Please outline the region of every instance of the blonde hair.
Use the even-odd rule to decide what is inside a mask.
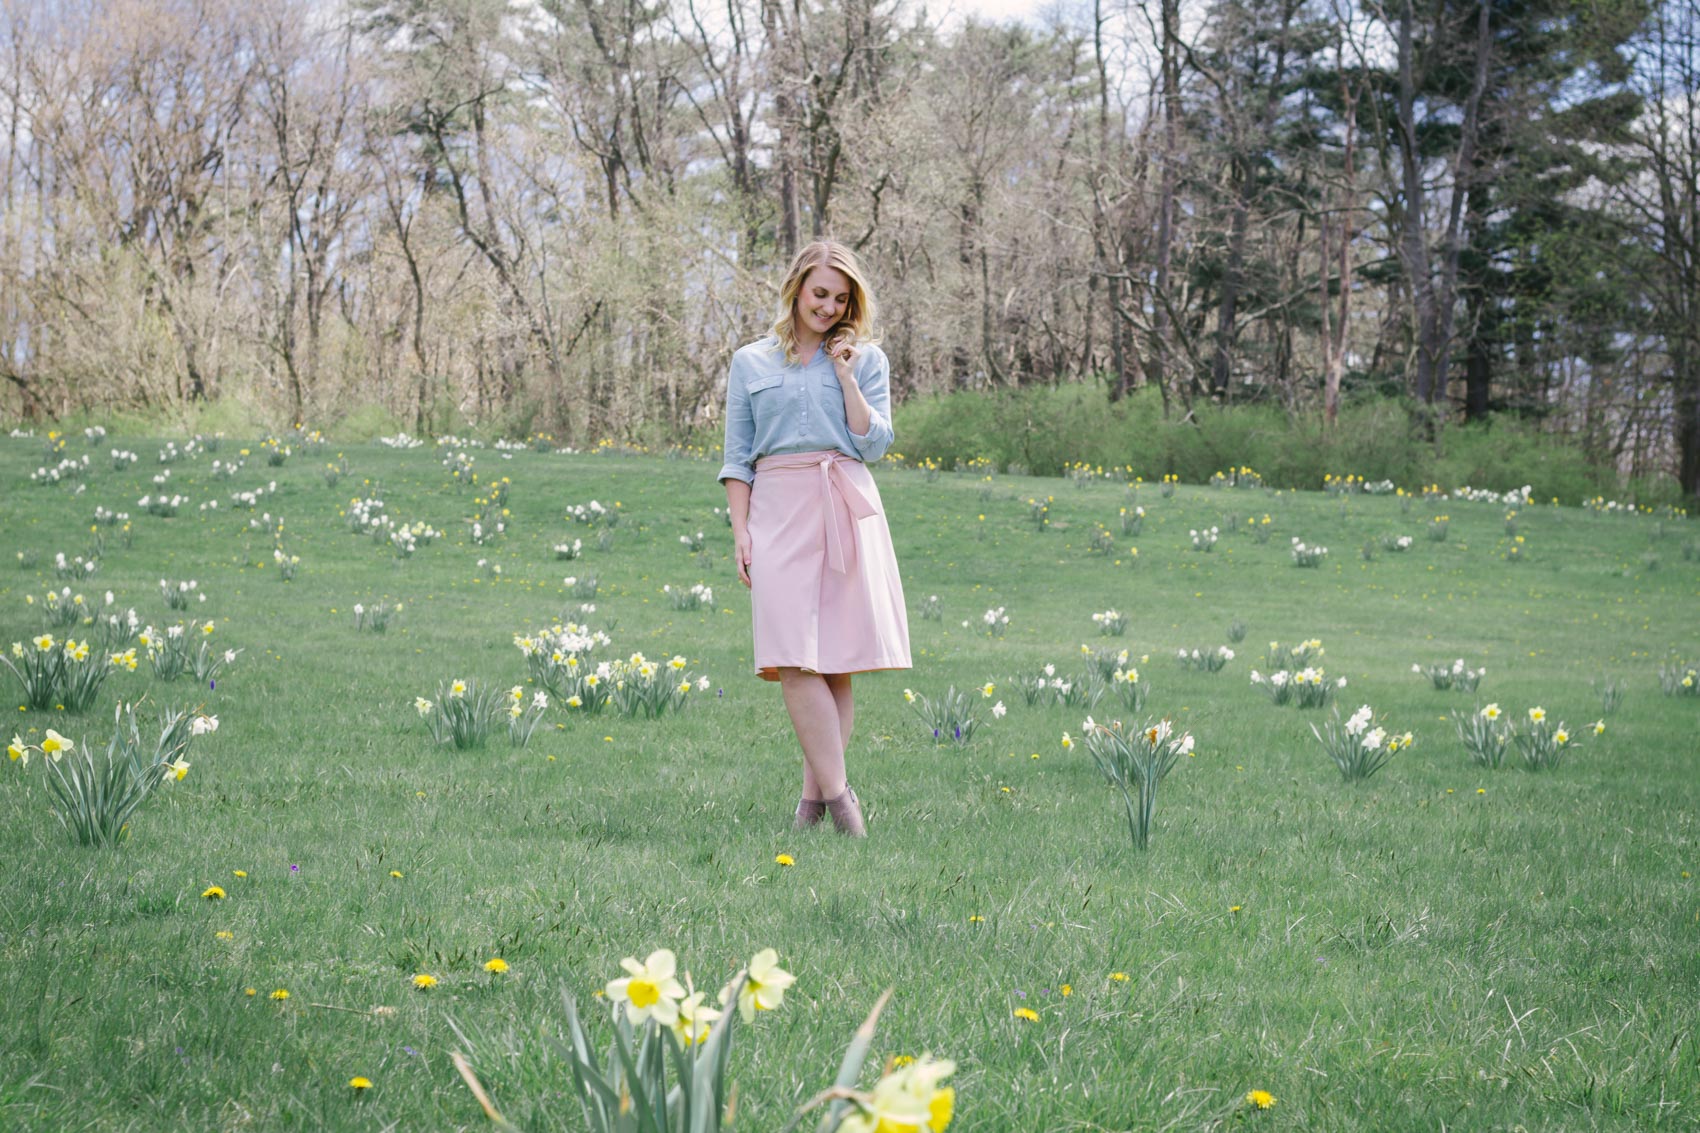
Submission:
[[[826,335],[842,334],[860,345],[875,345],[880,339],[875,329],[877,309],[874,297],[853,251],[837,241],[817,241],[804,246],[795,256],[781,286],[778,317],[770,329],[783,349],[787,363],[799,363],[794,323],[796,302],[803,283],[809,272],[818,267],[829,267],[842,273],[849,281],[849,299],[844,315]]]

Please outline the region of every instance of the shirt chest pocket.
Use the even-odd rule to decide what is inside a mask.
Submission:
[[[747,393],[753,397],[763,392],[773,390],[782,385],[783,379],[783,374],[768,374],[749,378],[747,385]]]

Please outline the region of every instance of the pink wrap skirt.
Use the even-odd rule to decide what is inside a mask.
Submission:
[[[749,515],[755,670],[764,680],[779,680],[779,667],[795,667],[824,675],[911,668],[905,601],[890,534],[873,477],[863,463],[837,450],[764,456],[756,463]]]

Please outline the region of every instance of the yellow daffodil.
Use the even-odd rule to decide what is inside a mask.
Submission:
[[[980,688],[983,697],[990,698],[993,694],[995,690],[995,684],[992,682],[988,682]]]
[[[768,948],[760,951],[751,959],[747,978],[738,996],[740,1012],[746,1025],[752,1023],[757,1011],[776,1009],[781,1005],[785,989],[794,982],[795,977],[778,966],[776,949]]]
[[[450,691],[450,695],[457,698],[465,695],[467,687],[463,680],[456,679],[451,685]]]
[[[721,1017],[722,1012],[712,1007],[703,1005],[704,993],[697,991],[681,1001],[678,1006],[678,1016],[672,1026],[675,1036],[682,1046],[690,1046],[702,1042],[710,1032],[715,1021]]]
[[[902,692],[907,703],[913,704],[916,698],[915,695],[911,689],[906,688]]]
[[[26,766],[28,762],[28,749],[23,743],[21,737],[14,735],[7,749],[10,759],[15,762],[20,761]]]
[[[1534,707],[1528,710],[1528,715],[1531,722],[1536,723],[1543,723],[1547,715],[1542,707]]]
[[[955,1071],[954,1063],[947,1060],[933,1060],[929,1054],[920,1059],[908,1062],[881,1079],[870,1094],[854,1099],[854,1107],[838,1128],[844,1133],[942,1133],[953,1119],[955,1088],[940,1084]]]
[[[174,775],[174,781],[180,781],[185,778],[191,765],[186,761],[180,758],[168,765],[168,770]]]
[[[43,753],[58,762],[63,752],[74,750],[74,743],[49,727],[40,746]]]
[[[1490,721],[1497,721],[1501,714],[1501,710],[1497,703],[1491,703],[1479,711],[1479,716]]]
[[[605,989],[607,998],[617,1003],[625,1002],[628,1020],[635,1026],[653,1017],[662,1025],[671,1026],[678,1020],[679,1002],[686,994],[686,988],[675,978],[676,958],[672,951],[658,948],[642,963],[631,957],[623,958],[620,965],[628,973],[627,977],[607,982]]]
[[[51,634],[44,634],[32,640],[38,650],[43,651],[50,650],[54,644],[54,639]]]
[[[1554,742],[1561,745],[1568,743],[1569,735],[1562,725],[1554,734]]]
[[[1595,721],[1592,726],[1594,735],[1599,736],[1607,729],[1602,719]]]

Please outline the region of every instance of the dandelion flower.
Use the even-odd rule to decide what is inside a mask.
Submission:
[[[216,939],[228,941],[234,939],[234,933],[228,930],[221,930],[214,934]]]
[[[1109,977],[1112,981],[1119,982],[1126,982],[1130,979],[1127,973],[1121,971],[1111,972]]]
[[[983,923],[985,919],[982,915],[976,914],[968,916],[968,922],[972,924]]]
[[[223,900],[226,896],[226,892],[220,887],[215,885],[207,888],[201,895],[203,899]]]
[[[400,870],[391,870],[389,876],[393,879],[401,879],[405,876]]]
[[[790,855],[785,853],[781,853],[776,856],[774,860],[778,865],[787,867],[795,865],[795,859]]]
[[[287,989],[279,988],[273,991],[270,995],[270,999],[281,1002],[286,1000],[290,997],[290,993]]]
[[[1039,1016],[1036,1011],[1026,1007],[1020,1007],[1013,1010],[1013,1017],[1019,1019],[1029,1022],[1035,1022],[1039,1021]]]
[[[371,1089],[372,1083],[368,1078],[357,1076],[350,1080],[349,1086],[356,1091]]]
[[[243,994],[248,997],[253,997],[257,995],[257,989],[253,987],[245,987]]]
[[[1264,1110],[1272,1108],[1276,1105],[1277,1099],[1267,1091],[1258,1089],[1247,1092],[1245,1099],[1247,1105],[1257,1109]]]
[[[245,878],[248,876],[246,871],[238,869],[239,870],[233,870],[233,876],[239,879]]]
[[[509,971],[509,965],[505,960],[499,957],[495,957],[486,962],[483,967],[486,972],[497,974],[505,973]]]
[[[434,976],[426,973],[418,973],[412,979],[412,983],[415,988],[421,990],[427,990],[437,985],[438,981]]]
[[[1058,989],[1061,996],[1066,997],[1064,998],[1071,996],[1073,992],[1072,986],[1070,984],[1064,983]]]

